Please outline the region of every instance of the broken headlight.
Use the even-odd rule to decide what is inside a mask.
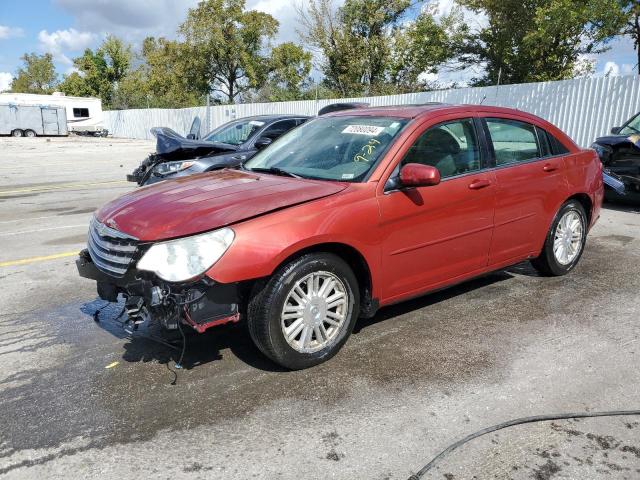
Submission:
[[[165,162],[158,165],[154,168],[154,173],[161,175],[166,175],[179,172],[189,168],[196,162],[192,161],[174,161],[172,162]]]
[[[192,279],[202,274],[214,265],[226,251],[234,240],[235,234],[231,228],[223,228],[214,231],[170,241],[153,244],[150,248],[137,263],[137,269],[153,272],[162,279],[169,282],[180,282]]]

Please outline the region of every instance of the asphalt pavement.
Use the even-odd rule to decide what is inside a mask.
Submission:
[[[120,305],[107,305],[96,297],[94,283],[77,277],[74,255],[84,246],[88,222],[95,208],[134,187],[123,179],[153,148],[152,142],[111,139],[0,139],[0,470],[0,477],[12,479],[92,478],[125,480],[130,478],[205,479],[406,479],[452,442],[484,427],[515,418],[550,413],[640,409],[640,209],[607,206],[591,234],[581,263],[568,277],[541,278],[525,263],[431,295],[381,310],[373,320],[361,320],[343,350],[330,362],[309,370],[287,373],[266,359],[255,349],[241,325],[218,328],[203,335],[189,334],[182,370],[174,367],[180,351],[157,341],[158,332],[148,327],[129,334],[121,324]],[[513,427],[477,439],[457,449],[423,479],[640,479],[640,416],[546,422]],[[102,307],[97,321],[92,313]]]

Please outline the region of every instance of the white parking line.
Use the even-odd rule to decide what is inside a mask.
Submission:
[[[16,223],[21,222],[28,222],[37,220],[41,220],[55,218],[60,218],[60,215],[49,215],[51,216],[46,216],[27,218],[16,219],[12,220],[0,221],[0,224]],[[69,213],[65,213],[65,216],[87,215],[87,212],[83,212],[75,213],[71,212]]]
[[[43,228],[30,230],[26,230],[14,232],[10,232],[0,233],[0,237],[15,235],[28,234],[41,232],[53,230],[73,228],[78,228],[82,227],[88,229],[88,222],[83,224],[52,227]]]

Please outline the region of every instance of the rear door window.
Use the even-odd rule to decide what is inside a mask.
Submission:
[[[267,137],[274,140],[298,125],[298,119],[288,119],[276,122],[267,128],[261,135],[263,137]]]
[[[532,160],[543,157],[544,153],[537,136],[535,126],[524,122],[506,119],[487,118],[485,119],[494,151],[495,155],[496,165],[500,166]]]

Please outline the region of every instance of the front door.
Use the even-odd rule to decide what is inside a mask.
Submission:
[[[408,163],[421,163],[435,166],[441,173],[441,183],[435,186],[405,189],[400,186],[387,191],[379,197],[382,227],[385,238],[383,242],[383,267],[385,279],[382,300],[387,302],[447,284],[486,267],[492,234],[496,185],[493,173],[484,169],[475,122],[471,118],[445,122],[426,129],[409,148],[396,171]],[[388,185],[393,185],[393,175]]]

